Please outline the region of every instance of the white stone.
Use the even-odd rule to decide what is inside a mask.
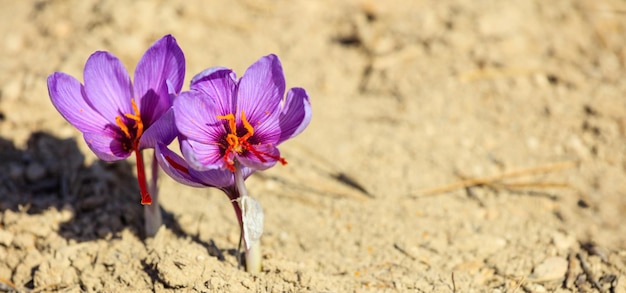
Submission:
[[[14,236],[11,232],[4,230],[0,230],[0,244],[1,244],[6,247],[10,246],[13,241]]]
[[[576,244],[576,240],[573,236],[564,234],[559,232],[555,232],[552,236],[552,241],[555,247],[560,251],[566,251],[568,250]]]
[[[7,100],[10,101],[14,101],[18,99],[21,94],[22,90],[21,79],[13,79],[4,85],[2,89],[2,98]]]
[[[557,280],[564,278],[567,271],[568,266],[568,262],[565,258],[561,257],[549,257],[542,262],[533,269],[533,272],[530,277],[533,281],[538,282],[543,282]]]

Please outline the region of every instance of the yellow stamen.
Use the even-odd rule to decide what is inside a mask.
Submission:
[[[126,136],[126,137],[130,137],[130,135],[128,127],[125,125],[120,116],[117,116],[116,119],[116,123],[118,126]]]
[[[241,147],[239,137],[233,134],[228,134],[226,140],[231,148],[235,150],[236,152],[240,153],[243,151]]]
[[[228,121],[230,130],[232,134],[233,133],[236,134],[236,123],[234,115],[231,113],[223,116],[217,116],[216,118],[220,119],[224,119]]]
[[[246,120],[245,112],[242,110],[241,118],[244,125],[244,128],[249,132],[244,136],[246,139],[250,137],[254,134],[254,129],[247,119]]]
[[[130,114],[128,113],[124,114],[124,116],[131,119],[135,121],[135,128],[137,128],[136,138],[140,138],[143,133],[143,123],[141,119],[139,110],[136,104],[134,99],[131,99],[131,103],[134,113],[135,114]],[[128,134],[127,135],[130,137]]]

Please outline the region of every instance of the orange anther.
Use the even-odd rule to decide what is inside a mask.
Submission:
[[[133,120],[136,122],[134,128],[138,129],[137,130],[136,137],[139,138],[142,136],[143,132],[143,123],[141,119],[139,110],[136,104],[134,99],[131,99],[131,103],[134,113],[135,114],[130,114],[128,113],[124,114],[124,116]]]
[[[116,119],[116,123],[118,126],[120,128],[127,138],[130,138],[130,134],[128,128],[124,122],[123,123],[122,118],[121,116],[117,116]]]
[[[236,134],[236,123],[234,115],[231,112],[230,114],[221,116],[218,116],[215,118],[227,120],[229,124],[229,126],[231,133]]]
[[[247,133],[248,134],[244,135],[243,140],[245,140],[250,137],[254,134],[254,129],[247,119],[246,120],[245,112],[242,110],[241,118],[244,125],[244,127],[247,131]]]

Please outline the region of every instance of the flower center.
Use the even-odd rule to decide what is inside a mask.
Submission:
[[[134,99],[132,99],[131,102],[134,114],[126,113],[125,112],[124,116],[134,122],[133,128],[135,131],[133,136],[128,126],[125,122],[122,116],[116,116],[116,123],[117,125],[123,133],[126,138],[132,143],[132,148],[136,150],[144,130],[144,126],[140,116],[140,113]]]
[[[226,166],[231,172],[235,172],[235,166],[233,158],[231,158],[231,154],[236,154],[241,155],[248,151],[258,158],[263,163],[267,162],[267,158],[277,160],[283,165],[287,164],[286,160],[281,157],[257,150],[255,146],[248,141],[254,134],[254,128],[248,121],[243,110],[241,116],[241,120],[246,133],[240,136],[238,133],[235,116],[232,113],[225,115],[216,116],[216,118],[228,121],[228,133],[226,134],[225,141],[229,145],[225,146],[220,143],[220,147],[225,150],[224,153],[224,159]]]

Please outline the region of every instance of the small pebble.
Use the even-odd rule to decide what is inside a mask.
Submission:
[[[61,20],[57,22],[52,26],[52,32],[57,38],[61,39],[65,39],[72,34],[73,28],[71,22]]]
[[[24,173],[24,169],[23,165],[16,163],[14,163],[9,165],[9,177],[13,180],[21,180],[23,177]]]
[[[104,205],[107,199],[107,197],[94,195],[86,198],[79,202],[78,206],[79,210],[86,211],[95,209],[100,207]]]
[[[522,286],[524,287],[524,288],[532,292],[540,293],[547,292],[546,288],[540,284],[527,284]]]
[[[23,49],[24,45],[24,39],[22,35],[17,33],[9,33],[4,36],[4,46],[8,53],[17,53],[19,52]]]
[[[20,219],[21,219],[20,214],[9,209],[4,211],[4,215],[2,217],[2,221],[5,227],[9,227],[15,224],[19,223]]]
[[[13,241],[14,236],[11,232],[4,230],[0,230],[0,244],[6,247],[10,246]]]
[[[40,164],[36,162],[32,162],[34,163],[29,164],[27,168],[26,169],[26,178],[31,182],[39,181],[40,180],[44,178],[46,174],[46,169]]]
[[[108,227],[104,226],[103,227],[99,227],[96,231],[98,237],[103,238],[107,238],[107,236],[111,234],[111,230]]]
[[[532,279],[535,281],[549,281],[558,280],[564,278],[568,267],[568,263],[566,259],[561,257],[549,257],[540,264],[535,267],[530,277]]]
[[[24,250],[29,250],[34,248],[35,244],[35,236],[29,233],[24,233],[22,234],[17,234],[13,239],[13,246],[20,248]]]
[[[60,222],[66,222],[73,218],[75,211],[72,205],[66,204],[65,204],[58,215],[58,219],[56,219]]]
[[[576,239],[570,235],[568,235],[558,232],[557,232],[552,235],[552,241],[554,245],[558,250],[562,251],[566,251],[575,245],[576,245]]]
[[[3,86],[2,95],[3,99],[5,99],[9,101],[14,101],[18,99],[21,94],[22,90],[22,86],[21,85],[20,80],[16,79],[14,80],[9,82]]]

